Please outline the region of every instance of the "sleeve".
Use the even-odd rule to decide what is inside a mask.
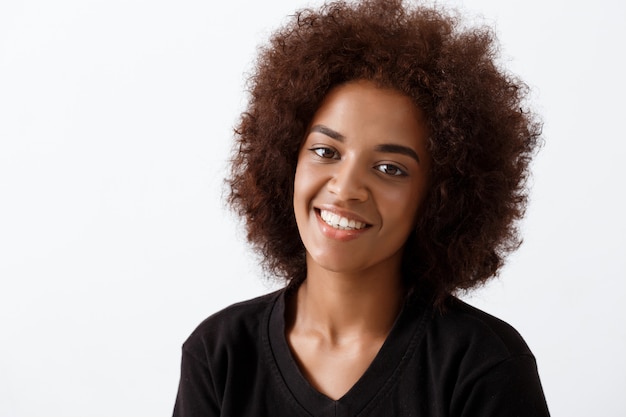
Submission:
[[[178,391],[174,407],[173,417],[216,417],[220,416],[220,408],[218,398],[215,391],[210,369],[207,363],[196,358],[183,347],[181,366],[181,374]]]
[[[498,364],[477,379],[463,405],[461,413],[456,414],[465,417],[549,417],[549,413],[537,370],[535,360],[532,355],[519,355],[510,358]]]

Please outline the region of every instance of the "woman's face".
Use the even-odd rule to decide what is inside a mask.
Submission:
[[[431,160],[427,147],[427,128],[422,112],[414,105],[410,98],[394,90],[379,88],[369,81],[354,81],[339,86],[330,91],[315,114],[298,156],[294,187],[294,210],[299,231],[306,250],[309,270],[312,262],[323,269],[339,272],[359,272],[375,266],[389,267],[393,271],[399,271],[404,245],[415,224],[418,208],[427,192],[428,179]]]

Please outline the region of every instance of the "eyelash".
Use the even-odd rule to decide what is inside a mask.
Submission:
[[[339,159],[339,155],[337,151],[333,150],[332,148],[319,146],[320,147],[316,147],[309,149],[313,152],[320,158],[325,159]],[[331,157],[327,156],[323,156],[326,151],[330,151],[332,153]]]
[[[384,174],[392,176],[397,177],[407,176],[407,174],[404,170],[400,168],[395,165],[387,163],[382,164],[378,165],[375,168],[379,171],[384,173]],[[392,174],[393,173],[385,172],[390,168],[396,172]],[[386,167],[385,171],[381,168]]]
[[[394,177],[402,177],[408,175],[406,171],[399,167],[393,164],[388,163],[384,163],[375,166],[374,168],[380,172],[386,175]],[[321,159],[339,159],[340,157],[337,151],[333,149],[328,147],[316,147],[309,149]],[[332,156],[325,156],[326,152],[332,153]],[[388,173],[389,170],[396,171],[393,173]]]

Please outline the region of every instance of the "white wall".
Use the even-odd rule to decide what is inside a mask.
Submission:
[[[0,417],[170,416],[178,381],[180,344],[201,319],[227,304],[268,291],[234,221],[220,202],[232,128],[244,104],[243,81],[259,43],[295,8],[293,0],[265,2],[239,0],[212,7],[209,1],[137,0],[4,0],[0,5]],[[536,354],[549,405],[554,416],[625,416],[626,316],[622,301],[626,295],[624,169],[624,125],[626,8],[619,0],[506,2],[494,0],[463,1],[463,8],[496,25],[508,65],[534,88],[534,101],[545,120],[545,146],[535,164],[533,198],[524,227],[525,243],[495,282],[468,298],[477,305],[517,326]]]

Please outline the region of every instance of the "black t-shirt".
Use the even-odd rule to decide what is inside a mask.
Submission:
[[[284,331],[285,292],[283,290],[231,306],[213,315],[200,324],[183,345],[181,378],[173,417],[251,417],[346,416],[485,417],[489,416],[524,417],[549,416],[534,357],[520,335],[509,325],[498,319],[455,299],[443,313],[416,299],[406,302],[388,337],[370,366],[356,384],[340,400],[333,400],[314,389],[301,373],[289,350]]]

